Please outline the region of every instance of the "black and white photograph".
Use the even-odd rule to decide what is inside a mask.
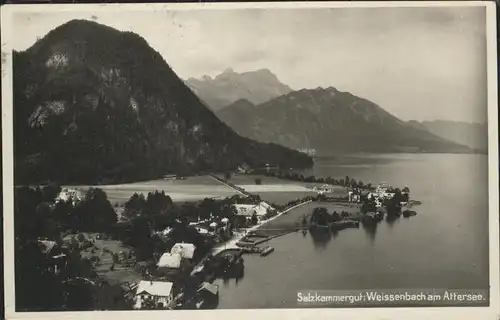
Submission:
[[[94,310],[97,318],[185,317],[254,319],[258,317],[314,318],[352,317],[363,311],[363,317],[408,318],[403,308],[415,310],[415,318],[443,319],[450,315],[481,319],[499,319],[498,150],[496,35],[495,7],[493,2],[374,2],[331,2],[144,4],[7,5],[2,7],[2,98],[5,273],[6,319],[84,317]]]

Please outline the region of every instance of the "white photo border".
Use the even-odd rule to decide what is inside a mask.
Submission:
[[[310,319],[331,319],[335,317],[342,319],[473,319],[500,320],[499,255],[499,229],[498,122],[496,9],[494,1],[383,1],[355,2],[281,2],[197,3],[172,3],[151,4],[147,3],[125,4],[46,4],[24,5],[5,5],[1,7],[2,65],[2,141],[4,236],[4,303],[6,319],[91,319],[95,320],[106,319],[130,320],[135,319],[164,319],[165,317],[175,319],[195,319],[202,317],[206,320],[216,320],[236,318],[241,320],[261,318]],[[73,312],[16,312],[15,307],[13,185],[13,127],[12,110],[13,104],[12,71],[12,13],[23,12],[93,12],[129,10],[138,11],[213,9],[282,8],[352,8],[399,7],[468,7],[485,6],[486,15],[488,106],[488,148],[489,180],[489,233],[490,307],[449,307],[429,308],[425,307],[407,308],[372,308],[326,309],[252,309],[192,311],[95,311]]]

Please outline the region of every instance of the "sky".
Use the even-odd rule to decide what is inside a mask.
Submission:
[[[18,13],[14,16],[14,50],[24,50],[55,27],[73,19],[89,19],[125,31],[132,31],[146,39],[150,46],[160,53],[177,74],[184,79],[206,75],[214,76],[229,68],[239,72],[268,68],[284,83],[296,89],[332,86],[370,100],[404,120],[428,120],[441,119],[472,122],[485,122],[487,104],[485,7],[462,7],[400,8],[385,8],[230,9],[216,10],[140,11],[104,12],[81,11]]]

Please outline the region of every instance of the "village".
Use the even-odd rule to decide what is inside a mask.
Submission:
[[[79,250],[82,259],[91,263],[98,276],[111,285],[120,286],[117,299],[126,299],[133,309],[196,309],[217,307],[219,296],[219,286],[213,283],[215,279],[238,279],[244,276],[244,254],[257,254],[264,257],[272,253],[275,249],[267,243],[273,238],[301,230],[305,232],[325,228],[334,232],[347,228],[357,227],[361,224],[378,223],[384,215],[399,216],[402,212],[405,217],[417,214],[407,208],[419,203],[409,199],[410,189],[395,189],[384,183],[376,187],[352,184],[343,187],[344,192],[340,195],[333,190],[339,187],[326,183],[316,183],[309,188],[317,195],[293,200],[284,205],[271,204],[227,180],[228,176],[222,177],[214,175],[214,179],[236,190],[239,194],[224,200],[219,212],[212,212],[204,218],[200,216],[189,221],[178,218],[164,228],[153,230],[146,238],[162,239],[163,243],[170,243],[155,251],[149,259],[139,257],[139,244],[133,242],[129,243],[117,234],[89,233],[67,234],[61,244],[45,239],[38,239],[45,252],[54,262],[50,272],[59,273],[64,272],[66,255],[64,248],[70,247]],[[80,189],[64,187],[55,198],[54,204],[70,202],[73,206],[86,197]],[[279,220],[295,209],[313,202],[318,202],[318,206],[307,215],[290,218],[288,224],[280,224]],[[130,226],[131,217],[125,217],[124,210],[132,211],[129,205],[128,210],[120,207],[114,209],[118,214],[118,225]],[[341,210],[330,215],[324,208],[320,207],[320,203],[335,203]],[[131,204],[142,196],[134,194],[127,203]],[[205,199],[201,203],[211,204],[216,209],[215,200]],[[167,197],[156,191],[147,197]],[[195,241],[189,243],[187,234],[194,234]],[[392,207],[394,197],[398,199],[396,206]],[[248,174],[241,167],[240,174]],[[164,179],[178,179],[175,175]],[[135,218],[142,218],[139,213]],[[190,177],[179,177],[184,180]]]

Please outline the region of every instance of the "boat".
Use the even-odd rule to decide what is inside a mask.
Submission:
[[[266,256],[273,252],[274,250],[274,248],[269,246],[270,247],[265,248],[260,254],[262,256]]]

